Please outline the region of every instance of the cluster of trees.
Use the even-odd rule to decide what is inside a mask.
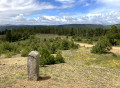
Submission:
[[[15,42],[16,41],[28,39],[30,36],[31,35],[35,34],[34,33],[34,31],[30,29],[24,28],[25,29],[21,29],[15,30],[17,29],[9,30],[8,30],[5,32],[6,34],[5,40],[11,42]]]
[[[0,32],[0,36],[1,34],[5,34],[6,36],[6,38],[5,39],[10,42],[10,41],[13,42],[20,40],[22,40],[27,39],[30,35],[39,33],[44,34],[55,34],[69,36],[76,36],[88,38],[100,36],[104,36],[107,32],[109,30],[105,30],[101,28],[91,29],[87,29],[73,28],[63,28],[51,27],[39,28],[41,27],[36,27],[29,29],[27,27],[19,29],[7,30]]]
[[[37,38],[32,35],[33,36],[28,37],[30,38],[24,41],[10,42],[5,41],[1,41],[0,46],[0,54],[5,54],[7,58],[8,57],[12,57],[10,56],[17,54],[22,54],[20,55],[24,57],[28,56],[29,53],[34,50],[37,51],[39,51],[41,55],[40,61],[41,65],[52,64],[61,63],[65,62],[63,57],[62,57],[61,53],[58,53],[58,51],[63,50],[76,49],[78,48],[78,44],[77,46],[73,41],[74,40],[69,40],[60,38],[50,39],[41,39]],[[57,56],[55,57],[51,54],[57,54]]]
[[[92,29],[88,29],[74,28],[68,28],[70,29],[66,28],[57,28],[53,27],[39,28],[34,27],[34,29],[36,33],[49,34],[54,34],[63,35],[74,36],[87,37],[87,38],[91,37],[102,36],[106,34],[107,30],[105,30],[101,28]]]
[[[7,33],[5,32],[9,30],[4,30],[6,31],[0,31],[0,35],[5,35]]]
[[[100,54],[105,53],[111,50],[112,48],[112,46],[116,45],[120,45],[120,32],[114,24],[112,27],[111,25],[111,29],[107,31],[106,35],[105,36],[100,38],[98,42],[97,42],[95,46],[93,46],[91,51],[92,53],[96,53]]]
[[[0,34],[4,35],[5,33],[6,37],[5,35],[5,40],[9,42],[14,42],[22,40],[29,39],[31,35],[38,34],[36,33],[47,34],[55,34],[69,36],[73,36],[72,38],[76,41],[84,42],[89,43],[93,43],[93,41],[95,42],[99,41],[98,42],[96,45],[96,47],[93,47],[92,51],[93,53],[97,53],[99,51],[101,52],[99,53],[106,52],[106,48],[106,47],[111,46],[108,44],[115,45],[120,45],[120,29],[119,31],[115,25],[114,25],[110,27],[112,28],[108,30],[107,30],[100,28],[92,29],[88,29],[72,28],[65,28],[53,27],[51,26],[42,28],[40,27],[29,28],[29,30],[27,27],[19,29],[15,30],[17,29],[9,30],[1,31]],[[53,40],[52,39],[50,40],[51,42],[49,42],[45,40],[43,41],[47,43],[46,44],[50,52],[51,53],[57,53],[55,52],[59,49],[64,50],[71,49],[71,47],[74,48],[78,48],[78,46],[74,44],[74,42],[73,41],[63,40],[62,40],[58,38],[59,39]],[[31,42],[28,42],[28,44],[31,43],[30,49],[32,47],[33,47],[32,49],[38,49],[39,44],[37,42],[39,42],[39,40],[35,41],[37,40],[32,40],[32,42],[31,39],[30,40]],[[26,49],[22,51],[23,53],[23,57],[25,53],[25,52],[31,50],[31,49],[30,50],[28,46],[27,48],[24,48]],[[100,36],[101,37],[104,36],[104,38],[103,38],[99,40]],[[44,43],[40,45],[46,45]],[[105,50],[102,50],[103,47]],[[107,52],[109,50],[108,48]],[[82,39],[85,38],[84,40]],[[60,42],[62,43],[57,43]],[[51,41],[55,41],[53,42]],[[38,44],[38,46],[36,45]],[[47,47],[45,46],[43,46],[45,47]],[[107,40],[104,40],[105,39]],[[103,51],[100,51],[101,50]]]

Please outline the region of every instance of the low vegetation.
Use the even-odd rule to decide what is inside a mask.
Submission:
[[[26,30],[26,29],[22,30],[22,29],[18,31],[16,30],[2,32],[2,34],[6,34],[6,37],[2,38],[2,40],[0,40],[0,55],[4,55],[8,58],[10,58],[10,59],[0,59],[0,69],[3,71],[0,71],[0,87],[14,87],[19,88],[28,87],[39,87],[44,88],[45,86],[48,87],[56,87],[61,88],[66,87],[71,88],[75,88],[79,86],[86,88],[119,88],[120,76],[119,67],[120,69],[120,56],[112,53],[107,54],[109,53],[112,48],[112,46],[115,46],[120,45],[119,41],[119,30],[114,26],[112,26],[110,30],[96,29],[85,30],[81,29],[74,29],[76,30],[71,29],[69,30],[64,28],[60,30],[56,28],[52,29],[53,28],[45,28],[45,30],[37,28],[33,28],[36,30],[30,29]],[[41,81],[29,83],[27,83],[27,74],[26,70],[27,70],[26,66],[27,60],[26,58],[31,51],[33,51],[33,50],[37,51],[41,54],[40,61],[40,73],[41,79],[43,76],[44,83]],[[73,42],[75,41],[85,43],[93,44],[95,45],[91,48],[79,47],[80,46]],[[17,58],[11,58],[14,55],[16,55],[19,54],[22,56],[17,55]],[[25,30],[29,34],[27,35],[26,36]],[[36,33],[45,33],[43,34],[37,34],[36,36]],[[49,86],[48,84],[47,86],[48,82],[47,80],[49,80]],[[24,34],[21,36],[22,32]],[[109,36],[113,34],[114,32],[113,36]],[[51,76],[49,77],[47,79],[47,76]],[[55,35],[58,34],[60,35]],[[63,36],[58,36],[61,35]],[[53,64],[55,65],[50,65]]]
[[[95,44],[97,45],[93,46],[91,52],[97,54],[101,54],[109,52],[112,48],[110,43],[108,39],[103,37]]]
[[[61,63],[65,62],[64,59],[60,53],[56,53],[60,50],[61,50],[77,49],[78,48],[78,44],[77,46],[73,41],[74,40],[68,40],[65,38],[62,39],[61,37],[51,38],[50,39],[46,38],[43,39],[35,37],[36,36],[32,35],[28,38],[30,39],[14,42],[9,42],[5,41],[1,42],[0,47],[0,54],[5,54],[5,56],[9,58],[13,56],[13,55],[20,54],[21,54],[22,57],[27,57],[30,52],[33,51],[39,51],[41,55],[40,61],[41,65],[48,65],[52,64]],[[56,57],[51,54],[57,54]]]

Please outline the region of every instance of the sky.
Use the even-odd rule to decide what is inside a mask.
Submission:
[[[104,25],[115,24],[120,24],[120,0],[0,0],[0,25],[10,24],[17,25],[22,25],[20,24],[27,25],[53,25],[70,24],[100,24]]]

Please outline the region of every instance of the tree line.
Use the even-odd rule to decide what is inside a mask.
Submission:
[[[52,27],[40,28],[40,27],[38,28],[36,27],[29,29],[26,27],[21,29],[16,29],[10,30],[0,31],[0,35],[6,35],[6,38],[4,38],[8,41],[14,42],[19,40],[23,40],[27,39],[30,35],[33,35],[38,33],[45,34],[55,34],[69,36],[77,36],[89,38],[91,37],[102,36],[106,34],[107,30],[101,29],[103,28],[91,29],[87,29],[73,28],[70,29],[66,28],[58,28]]]
[[[112,40],[110,40],[113,45],[115,45],[117,40],[115,40],[120,38],[120,29],[119,31],[115,25],[111,26],[114,28],[110,29],[106,30],[108,29],[99,28],[93,29],[89,29],[73,28],[62,28],[54,27],[50,27],[40,28],[42,27],[27,28],[28,27],[18,29],[8,30],[2,31],[1,30],[0,35],[6,35],[5,40],[10,42],[14,42],[16,41],[28,39],[30,35],[33,35],[38,33],[45,34],[55,34],[69,36],[76,36],[89,39],[93,37],[95,37],[93,38],[107,35],[107,37],[108,37]]]

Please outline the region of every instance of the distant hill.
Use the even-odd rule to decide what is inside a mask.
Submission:
[[[0,25],[0,31],[8,29],[7,30],[17,29],[27,27],[28,28],[41,27],[42,28],[46,26],[43,25]]]
[[[105,25],[91,24],[67,24],[63,25],[0,25],[0,32],[2,30],[4,30],[8,29],[6,30],[17,29],[27,27],[28,28],[41,27],[41,28],[48,27],[52,27],[65,28],[75,28],[88,29],[92,29],[101,28],[106,29],[110,29],[111,25]],[[120,24],[116,24],[116,25],[118,28],[119,30],[120,28]]]
[[[104,26],[102,25],[90,24],[69,24],[65,25],[58,25],[58,27],[71,28],[76,28],[89,29],[93,29],[100,28],[104,28]]]

